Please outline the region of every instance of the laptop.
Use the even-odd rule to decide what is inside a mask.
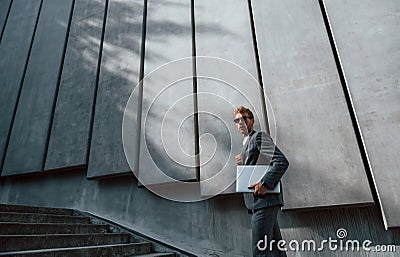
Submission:
[[[250,189],[247,187],[250,185],[255,184],[261,181],[262,177],[264,176],[267,171],[269,166],[263,165],[250,165],[246,166],[242,165],[238,165],[240,166],[237,166],[236,187],[236,192],[254,192],[254,188]],[[278,182],[278,183],[273,190],[267,190],[267,193],[280,193],[280,182]]]

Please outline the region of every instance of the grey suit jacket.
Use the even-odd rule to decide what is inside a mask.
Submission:
[[[266,132],[257,132],[253,130],[249,135],[248,139],[242,150],[242,161],[243,165],[268,165],[268,171],[261,181],[267,189],[273,189],[280,180],[289,166],[289,162],[281,151],[274,143],[271,137]],[[244,199],[247,209],[252,210],[264,208],[278,205],[282,207],[284,203],[283,200],[282,187],[281,189],[281,193],[277,194],[275,193],[267,194],[261,197],[255,196],[251,193],[244,193]]]

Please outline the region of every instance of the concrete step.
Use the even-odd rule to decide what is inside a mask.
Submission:
[[[0,222],[0,235],[29,235],[52,234],[76,234],[99,233],[105,233],[109,231],[109,225],[81,224],[75,224],[53,223],[24,223],[4,222]]]
[[[138,239],[130,233],[110,233],[121,230],[115,229],[115,225],[111,225],[106,221],[101,221],[94,217],[90,217],[80,212],[69,209],[58,208],[36,207],[0,204],[0,256],[61,257],[109,257],[132,257],[136,256],[147,257],[176,257],[176,253],[154,253],[152,243],[143,241],[149,241],[142,239]],[[164,248],[160,249],[156,247],[161,252],[165,252],[169,248]]]
[[[152,253],[150,254],[146,254],[136,255],[132,255],[128,257],[175,257],[177,256],[173,253]]]
[[[111,244],[124,244],[133,242],[129,234],[119,233],[111,233],[109,234],[69,234],[61,235],[63,234],[49,235],[0,235],[0,252],[15,251],[59,248],[76,247],[91,246]]]
[[[89,217],[83,217],[64,215],[42,214],[25,213],[9,212],[0,212],[0,222],[12,222],[35,223],[72,223],[87,224],[91,221]]]
[[[139,243],[117,244],[95,246],[77,247],[65,248],[47,249],[24,251],[7,252],[1,253],[0,251],[0,256],[7,257],[86,257],[90,256],[97,257],[114,257],[139,256],[143,256],[142,254],[150,253],[151,249],[150,243]]]
[[[12,212],[33,213],[44,214],[65,215],[73,215],[73,209],[59,208],[38,207],[30,206],[14,205],[0,204],[0,212]]]

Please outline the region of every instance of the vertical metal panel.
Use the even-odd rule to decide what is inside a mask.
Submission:
[[[400,227],[400,191],[398,184],[400,177],[399,169],[400,121],[400,79],[399,75],[400,65],[400,2],[395,0],[375,1],[326,1],[326,6],[347,82],[349,88],[369,159],[376,190],[379,198],[386,227]]]
[[[236,107],[243,105],[250,107],[256,115],[256,130],[260,129],[259,123],[265,124],[264,112],[260,87],[255,79],[256,75],[256,67],[248,5],[246,0],[224,1],[213,1],[196,1],[195,7],[196,37],[196,56],[209,56],[223,59],[216,59],[198,58],[197,63],[200,148],[200,167],[201,191],[202,195],[214,195],[220,193],[231,193],[235,191],[234,183],[236,175],[235,155],[240,154],[242,147],[242,137],[237,131],[233,121],[233,112]]]
[[[0,126],[0,151],[1,165],[3,161],[7,139],[9,135],[9,131],[13,117],[14,111],[16,107],[20,87],[27,60],[36,21],[40,5],[40,0],[33,1],[27,0],[15,0],[9,14],[8,23],[4,31],[3,38],[0,47],[0,115],[1,119]]]
[[[76,0],[71,25],[66,53],[58,95],[47,155],[46,159],[45,170],[49,170],[75,166],[86,165],[89,132],[94,98],[97,68],[102,30],[102,24],[104,15],[105,1]]]
[[[3,0],[1,1],[0,2],[0,41],[1,43],[1,38],[4,27],[6,23],[7,15],[10,7],[11,1],[12,0]]]
[[[195,146],[193,113],[194,111],[192,73],[192,64],[191,58],[181,62],[167,63],[192,56],[191,9],[191,1],[183,0],[164,1],[148,0],[145,63],[145,76],[143,84],[142,132],[140,143],[139,176],[140,182],[145,185],[169,182],[176,180],[195,180],[196,176],[194,152]]]
[[[11,134],[3,169],[3,175],[19,174],[42,171],[43,167],[43,163],[46,147],[56,89],[64,50],[64,46],[69,22],[72,0],[67,1],[63,0],[44,0],[40,15],[25,77]]]
[[[297,0],[283,1],[263,1],[255,0],[253,6],[255,25],[265,91],[272,103],[277,122],[277,142],[289,159],[290,166],[284,178],[285,209],[373,203],[373,201],[354,131],[334,60],[318,2]]]
[[[92,135],[88,167],[88,178],[92,178],[106,176],[130,173],[130,169],[125,157],[122,142],[122,124],[124,109],[129,97],[139,80],[140,53],[141,45],[143,13],[143,1],[137,0],[133,1],[127,0],[109,0],[102,54],[96,102]],[[137,138],[133,134],[132,138]],[[131,143],[136,144],[135,140]],[[136,130],[131,132],[135,134]]]

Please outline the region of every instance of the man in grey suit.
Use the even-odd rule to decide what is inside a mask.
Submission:
[[[255,132],[253,128],[254,122],[254,117],[252,112],[248,108],[241,106],[234,111],[234,121],[238,130],[243,136],[243,144],[242,153],[236,156],[236,161],[237,165],[268,165],[268,171],[261,181],[255,184],[249,186],[249,188],[254,188],[254,193],[244,193],[244,199],[246,207],[252,215],[252,245],[253,257],[258,256],[286,256],[286,252],[277,250],[277,242],[282,239],[278,222],[277,217],[278,212],[283,204],[282,189],[280,193],[272,193],[268,194],[267,192],[275,187],[287,169],[289,164],[286,158],[266,132]],[[271,240],[276,240],[274,241],[270,244]]]

